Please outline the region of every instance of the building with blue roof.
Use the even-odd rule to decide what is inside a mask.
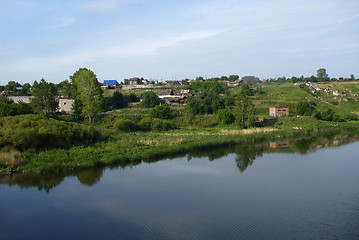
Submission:
[[[117,84],[118,84],[117,81],[118,80],[104,80],[103,85],[105,88],[116,88]]]

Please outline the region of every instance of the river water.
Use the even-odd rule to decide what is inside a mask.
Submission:
[[[0,239],[359,239],[359,142],[352,142],[341,145],[342,138],[319,142],[312,139],[231,146],[191,153],[159,161],[141,163],[135,166],[127,166],[88,170],[62,176],[53,175],[38,177],[17,175],[0,177],[0,206],[1,210],[0,227]]]

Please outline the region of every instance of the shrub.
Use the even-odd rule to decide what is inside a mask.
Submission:
[[[87,143],[103,139],[101,132],[91,126],[81,125],[77,123],[66,122],[38,115],[20,115],[18,116],[0,118],[0,137],[0,147],[8,146],[12,146],[20,150],[24,150],[32,148],[39,149],[68,147],[75,144],[82,143]]]
[[[151,91],[149,92],[145,92],[142,96],[142,104],[147,108],[155,107],[155,106],[159,104],[159,99],[156,93]]]
[[[204,101],[197,98],[190,98],[185,107],[186,111],[192,115],[194,115],[203,114],[207,112],[207,107],[204,102]]]
[[[307,101],[301,100],[297,103],[296,108],[298,116],[299,115],[309,116],[311,115],[313,111],[313,108]]]
[[[167,104],[158,105],[150,111],[150,116],[154,118],[164,119],[168,119],[172,117],[172,114],[173,112],[169,104],[165,103]]]
[[[235,122],[235,116],[233,114],[231,109],[227,108],[226,109],[222,109],[218,111],[218,116],[220,121],[225,124],[231,124]]]
[[[335,113],[332,109],[324,109],[326,110],[318,111],[315,115],[315,117],[318,119],[326,121],[332,121]]]
[[[167,120],[157,119],[153,119],[153,120],[152,124],[151,129],[157,131],[165,131],[170,130],[175,128],[175,127],[171,122]]]
[[[359,120],[359,116],[357,114],[351,113],[345,113],[343,116],[344,120],[347,121],[355,121]]]
[[[6,99],[2,100],[0,100],[0,117],[5,116],[13,116],[23,114],[28,114],[32,112],[32,108],[31,108],[30,104],[25,103],[20,101],[19,103],[15,103]]]
[[[115,122],[114,126],[117,130],[124,131],[136,131],[140,129],[140,126],[134,122],[130,120],[120,119]]]
[[[139,121],[139,125],[141,129],[141,130],[146,131],[150,131],[152,127],[152,119],[150,118],[144,118]]]

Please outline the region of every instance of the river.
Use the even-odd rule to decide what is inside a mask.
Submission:
[[[228,146],[216,149],[207,149],[158,161],[146,162],[131,166],[116,166],[98,169],[91,169],[65,175],[29,176],[17,174],[1,176],[0,181],[1,198],[0,239],[359,239],[359,143],[357,138],[339,137],[331,136],[329,140],[315,139],[286,140]]]

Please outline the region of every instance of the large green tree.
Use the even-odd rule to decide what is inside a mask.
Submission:
[[[13,81],[9,81],[7,85],[5,85],[5,91],[12,92],[16,92],[16,87],[21,87],[21,84],[17,82]]]
[[[238,80],[239,78],[239,76],[237,75],[230,75],[228,79],[230,82],[233,82]]]
[[[74,89],[75,102],[78,102],[74,105],[78,106],[80,112],[83,117],[88,119],[89,124],[93,124],[96,118],[101,110],[101,108],[103,101],[103,92],[98,81],[96,76],[93,71],[85,68],[81,68],[75,72],[71,77],[70,75],[71,82]]]
[[[32,86],[31,93],[33,97],[30,101],[33,109],[35,112],[47,115],[51,115],[55,113],[57,111],[58,107],[58,100],[56,99],[57,95],[57,89],[55,85],[56,84],[46,82],[43,78],[39,83],[35,80]]]
[[[73,89],[72,85],[69,80],[67,80],[67,79],[63,81],[58,84],[57,85],[59,91],[59,95],[60,94],[66,98],[73,98]]]
[[[236,121],[240,128],[246,128],[253,127],[255,124],[255,118],[256,120],[255,113],[255,108],[253,104],[249,98],[246,95],[242,94],[238,96],[234,109],[234,113],[236,120]]]
[[[326,70],[325,68],[321,68],[317,70],[317,77],[319,81],[324,81],[328,76],[327,72],[326,74]]]
[[[142,103],[146,108],[150,108],[154,107],[160,103],[160,101],[156,93],[152,91],[147,92],[143,93],[142,98]]]

